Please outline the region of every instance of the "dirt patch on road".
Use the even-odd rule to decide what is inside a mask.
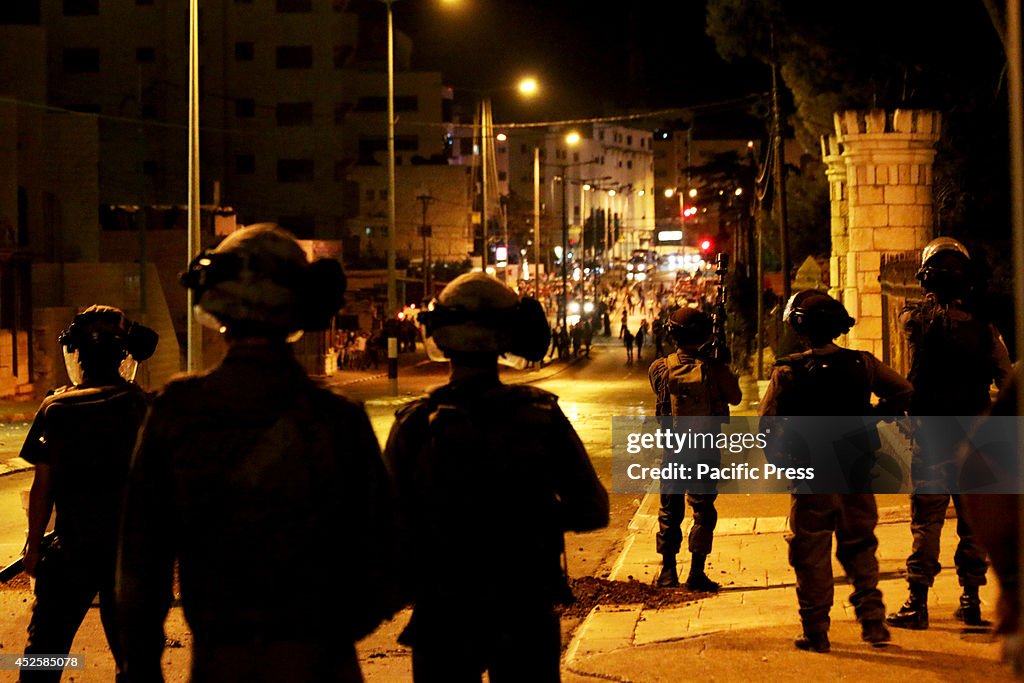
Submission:
[[[560,608],[560,613],[565,617],[583,618],[593,607],[600,605],[641,604],[646,608],[653,609],[687,603],[709,596],[708,593],[697,592],[684,588],[661,588],[636,581],[616,581],[591,577],[580,577],[569,580],[576,600],[570,605]]]

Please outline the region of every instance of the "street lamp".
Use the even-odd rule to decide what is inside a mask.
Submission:
[[[567,329],[566,321],[568,298],[568,227],[567,187],[568,183],[567,171],[570,164],[566,163],[558,165],[561,169],[562,187],[562,248],[561,269],[562,281],[561,304],[561,323],[563,331]],[[580,137],[578,133],[574,131],[565,135],[565,142],[570,145],[578,144]]]

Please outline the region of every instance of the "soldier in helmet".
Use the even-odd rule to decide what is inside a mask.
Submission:
[[[697,309],[682,307],[671,314],[667,321],[667,329],[678,347],[677,351],[654,361],[648,371],[650,383],[656,395],[656,416],[718,416],[728,419],[730,405],[739,405],[742,396],[737,377],[726,364],[703,355],[700,351],[712,335],[712,324],[707,315]],[[663,587],[679,586],[676,558],[682,543],[681,529],[687,503],[692,508],[694,521],[687,540],[692,563],[685,585],[692,590],[715,592],[721,587],[706,575],[706,560],[712,549],[713,535],[717,523],[716,494],[705,491],[669,492],[662,491],[656,549],[663,559],[657,585]]]
[[[891,626],[921,630],[929,626],[927,603],[929,589],[940,570],[939,555],[940,535],[951,498],[956,511],[959,543],[954,558],[962,593],[955,617],[968,625],[983,625],[978,588],[986,583],[987,562],[984,551],[974,536],[959,494],[949,494],[944,473],[964,435],[956,420],[934,420],[927,416],[976,416],[990,408],[990,392],[993,381],[1002,389],[1012,374],[1008,351],[997,329],[971,305],[972,285],[970,254],[962,243],[947,236],[931,241],[922,252],[922,265],[917,275],[926,294],[922,302],[906,308],[900,318],[910,353],[909,379],[915,388],[910,415],[919,416],[913,470],[916,491],[911,495],[912,551],[907,560],[909,596],[904,605],[886,619]]]
[[[431,358],[451,361],[450,382],[399,411],[384,451],[393,476],[404,523],[406,583],[415,611],[400,641],[413,647],[413,677],[417,683],[479,681],[485,669],[493,680],[550,682],[559,680],[560,628],[554,605],[571,599],[560,561],[564,531],[588,531],[608,525],[609,499],[579,438],[551,394],[526,385],[508,386],[499,381],[498,357],[510,354],[529,360],[542,358],[550,333],[543,310],[534,299],[521,298],[491,276],[471,272],[453,280],[418,318]],[[474,618],[467,621],[463,604],[472,605]]]
[[[58,655],[68,653],[76,633],[97,593],[100,597],[101,620],[120,675],[121,649],[118,644],[114,614],[114,577],[119,511],[131,455],[149,401],[146,393],[133,381],[136,365],[154,354],[158,338],[153,330],[128,320],[119,308],[97,305],[80,312],[59,338],[72,384],[55,390],[41,404],[20,455],[35,466],[29,506],[29,528],[24,561],[25,571],[36,577],[35,598],[25,655]],[[22,671],[21,681],[58,681],[62,671]],[[44,532],[55,506],[57,539],[43,551]]]
[[[809,349],[777,361],[760,409],[761,416],[831,416],[898,415],[904,411],[912,393],[911,384],[868,352],[843,349],[833,341],[850,330],[854,321],[840,302],[822,292],[807,290],[792,295],[783,317]],[[879,580],[875,528],[879,517],[873,493],[826,494],[792,494],[789,535],[789,559],[796,575],[796,588],[803,631],[794,641],[798,649],[819,652],[829,652],[830,609],[833,602],[833,579],[830,552],[833,533],[837,541],[836,554],[854,587],[850,599],[862,628],[862,640],[875,645],[889,641],[882,595],[877,586]],[[881,401],[873,410],[870,402],[872,393]],[[784,453],[793,458],[797,453]]]
[[[181,281],[193,291],[200,320],[221,330],[229,350],[221,363],[210,371],[173,380],[155,400],[132,465],[127,492],[118,574],[118,604],[128,674],[131,681],[162,681],[160,659],[164,644],[163,625],[170,603],[174,566],[177,561],[183,611],[194,637],[191,681],[290,681],[311,683],[362,681],[353,644],[396,610],[394,521],[388,481],[376,437],[362,407],[314,383],[298,363],[290,345],[304,330],[321,330],[342,305],[345,279],[338,261],[320,259],[311,265],[292,235],[272,224],[259,224],[230,233],[216,248],[198,255]]]

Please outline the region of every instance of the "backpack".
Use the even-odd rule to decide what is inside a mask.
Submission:
[[[858,350],[840,349],[834,352],[823,354],[803,353],[785,357],[776,362],[777,366],[791,367],[793,374],[793,385],[780,397],[778,415],[801,416],[857,416],[870,414],[871,406],[870,402],[871,390],[869,377],[863,356]]]
[[[712,414],[712,397],[708,382],[705,364],[701,359],[688,356],[680,357],[679,353],[671,353],[666,358],[668,373],[668,390],[670,394],[672,416],[708,416]]]

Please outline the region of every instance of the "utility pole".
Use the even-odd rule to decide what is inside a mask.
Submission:
[[[568,247],[568,227],[567,190],[568,180],[566,176],[568,168],[567,164],[560,165],[562,181],[562,192],[561,196],[562,216],[562,245],[561,268],[562,283],[561,306],[561,323],[563,331],[567,331],[567,314],[568,296],[567,275]]]
[[[198,0],[191,0],[189,4],[189,26],[190,30],[189,51],[189,79],[188,164],[188,232],[187,247],[188,251],[186,269],[201,248],[200,208],[199,125],[199,11]],[[195,298],[193,290],[189,289],[187,293],[187,369],[191,372],[197,372],[203,368],[202,341],[202,330],[193,312]]]
[[[774,44],[774,32],[772,32],[772,96],[774,159],[774,180],[776,207],[780,239],[780,265],[782,273],[783,287],[783,299],[788,302],[791,294],[788,230],[787,221],[787,204],[784,172],[785,168],[784,148],[781,116],[778,99],[778,88],[779,72],[778,59]]]
[[[431,194],[429,188],[421,187],[417,193],[416,199],[422,203],[422,216],[420,230],[423,243],[423,279],[424,301],[432,299],[430,290],[431,286],[431,263],[429,247],[429,240],[432,235],[432,227],[427,224],[427,217],[428,205],[434,199]]]
[[[540,297],[540,275],[541,253],[540,202],[540,174],[539,143],[535,143],[533,153],[533,186],[534,193],[533,202],[534,236],[534,271],[535,293],[538,298]]]

